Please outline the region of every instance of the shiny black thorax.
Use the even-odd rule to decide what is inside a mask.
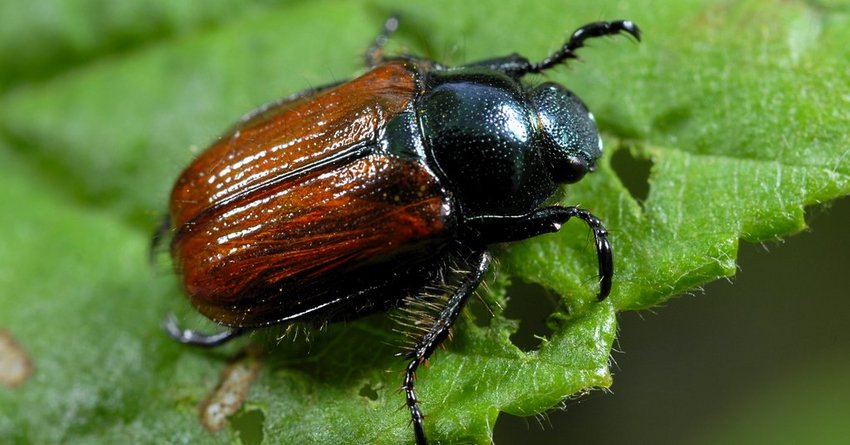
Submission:
[[[416,116],[428,162],[445,183],[464,217],[491,215],[520,215],[533,211],[554,194],[559,183],[575,182],[591,169],[598,155],[598,132],[584,104],[570,92],[557,84],[547,83],[532,89],[505,73],[483,67],[474,66],[440,70],[429,70],[422,73],[423,92],[417,100]]]
[[[417,113],[426,151],[436,170],[448,184],[465,216],[500,213],[521,214],[536,208],[555,191],[556,184],[544,167],[544,160],[536,142],[543,140],[538,121],[531,111],[527,94],[520,83],[503,74],[489,70],[473,68],[453,71],[431,72],[426,77],[427,92],[419,98]]]

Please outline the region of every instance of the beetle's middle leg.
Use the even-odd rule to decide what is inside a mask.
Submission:
[[[488,244],[521,240],[548,233],[558,232],[561,226],[573,217],[583,220],[593,231],[597,251],[600,285],[599,300],[604,299],[610,292],[614,268],[611,243],[608,238],[608,233],[599,219],[586,210],[576,207],[551,206],[542,208],[527,214],[515,216],[490,215],[468,218],[463,222],[469,232],[469,236],[484,245]]]
[[[381,31],[376,37],[374,41],[367,50],[365,56],[365,62],[367,67],[372,68],[383,62],[385,58],[383,53],[383,49],[392,34],[398,29],[399,21],[398,17],[393,15],[386,20]]]
[[[427,444],[423,426],[423,414],[419,407],[414,387],[415,379],[415,373],[419,366],[429,358],[434,351],[447,337],[450,329],[468,300],[483,279],[485,273],[490,263],[490,254],[486,251],[481,251],[474,254],[469,263],[475,266],[463,280],[455,292],[448,300],[445,306],[438,315],[430,329],[418,341],[413,349],[403,355],[411,360],[407,367],[402,388],[406,394],[406,402],[411,414],[417,445],[423,445]]]

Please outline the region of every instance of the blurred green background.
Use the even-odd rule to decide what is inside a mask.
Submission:
[[[815,208],[810,211],[811,230],[789,238],[784,243],[742,244],[739,255],[740,272],[732,282],[715,282],[693,295],[678,298],[650,311],[620,313],[619,338],[615,346],[612,395],[599,391],[566,402],[564,412],[553,412],[541,419],[500,416],[494,439],[497,444],[532,443],[810,444],[850,444],[850,344],[848,287],[850,283],[850,201],[843,199],[826,208]],[[40,82],[57,83],[92,64],[104,63],[126,52],[142,52],[169,39],[191,39],[225,23],[231,15],[232,1],[212,1],[201,7],[162,8],[172,16],[156,16],[140,3],[78,0],[0,1],[0,91],[8,97],[28,88],[37,90]],[[522,322],[515,342],[530,348],[537,343],[533,336],[549,334],[543,321],[554,307],[553,299],[534,286],[516,284],[507,315]],[[144,215],[124,208],[114,189],[96,190],[89,204],[112,206],[139,230],[146,230],[156,218],[153,203]],[[63,183],[50,175],[63,170],[47,154],[31,176],[50,183],[49,190],[62,190]],[[641,170],[640,162],[627,158],[614,167],[633,188],[645,187],[646,177],[630,175]],[[463,42],[452,48],[429,48],[427,35],[415,43],[439,54],[455,52],[452,56],[463,59]],[[112,166],[105,156],[94,167],[145,177],[131,165]],[[813,6],[816,11],[829,7],[833,13],[848,14],[850,3],[828,0]],[[261,15],[278,2],[261,1],[232,14]],[[147,194],[146,202],[159,203],[170,184],[156,184],[157,190],[137,192]],[[206,122],[185,122],[187,126],[201,126],[185,133],[214,134],[219,128]],[[175,116],[162,116],[162,128],[175,129]],[[320,80],[329,77],[320,64],[311,74]],[[617,2],[609,2],[600,19],[617,10]],[[16,264],[2,264],[4,277],[10,277]],[[180,169],[168,160],[154,169]],[[378,18],[386,12],[377,6],[368,6]],[[563,14],[565,23],[573,24],[568,12]],[[222,110],[221,115],[242,112]],[[161,291],[138,290],[139,294]],[[4,419],[0,405],[0,427]],[[279,2],[284,5],[304,2]]]

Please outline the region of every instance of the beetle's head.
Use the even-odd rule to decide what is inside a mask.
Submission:
[[[545,83],[532,90],[531,100],[542,130],[543,139],[541,148],[544,161],[548,166],[553,179],[558,183],[573,183],[579,180],[587,173],[595,169],[595,163],[602,153],[602,142],[593,116],[585,105],[575,94],[555,83]]]

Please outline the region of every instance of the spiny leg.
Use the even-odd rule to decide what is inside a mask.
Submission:
[[[539,73],[551,68],[569,59],[577,59],[578,57],[575,51],[582,47],[587,39],[618,34],[625,31],[640,42],[640,30],[633,22],[625,20],[608,22],[596,22],[585,25],[575,31],[567,42],[558,50],[538,63],[532,63],[526,58],[516,54],[500,58],[487,60],[474,63],[470,66],[485,66],[495,70],[501,71],[515,78],[519,78],[529,73]]]
[[[434,351],[446,338],[452,325],[453,325],[468,299],[480,284],[490,263],[490,255],[486,250],[474,254],[469,262],[474,267],[463,280],[455,293],[451,296],[427,333],[421,337],[414,348],[403,356],[412,360],[406,370],[402,388],[406,394],[406,402],[410,411],[417,445],[427,445],[427,440],[424,432],[423,421],[423,414],[419,407],[414,387],[415,379],[415,373],[419,366],[429,358]]]
[[[516,241],[559,231],[562,225],[574,217],[581,219],[590,227],[594,234],[598,260],[598,270],[600,285],[599,300],[603,300],[610,293],[614,268],[612,247],[607,235],[607,231],[600,220],[589,212],[578,207],[570,207],[552,206],[536,210],[528,214],[516,216],[490,215],[469,218],[464,221],[464,226],[470,231],[469,236],[483,245],[502,242]]]
[[[600,285],[600,290],[597,297],[600,301],[605,299],[609,295],[611,288],[614,269],[613,258],[613,251],[612,246],[608,238],[608,233],[600,220],[588,211],[575,207],[570,207],[565,210],[572,212],[572,216],[576,217],[584,221],[593,231],[596,245],[598,264],[598,273]]]
[[[529,73],[538,73],[548,69],[568,59],[577,59],[576,50],[584,46],[584,43],[587,39],[611,35],[615,35],[625,31],[639,41],[640,39],[640,32],[638,27],[631,21],[614,21],[612,22],[594,22],[581,27],[574,32],[568,42],[557,51],[539,63],[530,64],[526,72]]]
[[[175,318],[171,314],[163,321],[163,327],[168,335],[174,340],[180,343],[195,346],[209,348],[221,345],[230,341],[244,334],[246,330],[240,329],[230,329],[214,334],[206,334],[196,331],[187,329],[183,329],[179,327]]]
[[[386,20],[381,31],[376,37],[374,41],[367,50],[365,57],[366,66],[370,68],[374,67],[383,62],[384,58],[383,49],[392,34],[398,29],[399,21],[398,17],[393,15]]]
[[[243,334],[245,331],[238,329],[231,329],[221,332],[213,334],[204,334],[193,330],[183,329],[179,327],[175,318],[170,314],[163,322],[163,327],[168,335],[174,340],[180,343],[203,347],[214,347],[225,343]],[[166,216],[162,223],[157,229],[152,237],[149,256],[152,264],[158,247],[159,247],[170,229],[170,219]]]

